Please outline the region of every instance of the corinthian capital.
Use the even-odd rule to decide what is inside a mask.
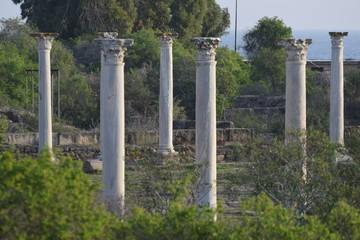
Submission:
[[[105,64],[118,64],[123,63],[124,56],[127,49],[127,47],[132,46],[134,41],[131,39],[113,39],[105,38],[105,39],[101,37],[101,38],[96,39],[101,42],[101,50],[103,51]]]
[[[173,43],[173,39],[178,37],[178,34],[176,33],[160,33],[156,35],[160,38],[161,43],[161,47],[171,47]]]
[[[284,47],[286,51],[287,59],[287,61],[305,61],[306,59],[307,54],[306,52],[310,44],[313,42],[312,39],[280,39],[278,43],[279,45]]]
[[[198,61],[202,61],[215,60],[215,55],[216,55],[215,51],[222,39],[218,38],[204,37],[206,38],[193,38],[192,37],[191,42],[194,43],[198,51]]]
[[[115,38],[119,35],[118,34],[117,32],[100,32],[96,35],[98,36],[98,40],[103,39],[117,39]]]
[[[343,38],[346,36],[348,36],[348,32],[329,32],[330,38],[331,36],[332,47],[342,47],[343,45]]]
[[[37,42],[38,50],[51,50],[52,45],[52,41],[60,34],[56,33],[34,33],[29,35],[35,38]]]

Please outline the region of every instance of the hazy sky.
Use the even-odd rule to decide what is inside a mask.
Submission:
[[[264,16],[272,17],[277,16],[283,20],[286,25],[290,26],[294,29],[323,29],[335,31],[339,31],[355,29],[360,29],[360,0],[303,0],[299,1],[283,0],[238,0],[238,29],[248,29],[254,26],[258,20]],[[13,4],[11,0],[0,0],[0,18],[6,18],[20,16],[20,6]],[[232,19],[232,28],[234,28],[235,14],[235,4],[236,0],[216,0],[221,6],[229,8]]]

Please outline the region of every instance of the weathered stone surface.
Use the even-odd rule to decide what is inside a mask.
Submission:
[[[218,38],[194,38],[190,40],[195,44],[197,49],[196,70],[196,109],[195,113],[196,125],[196,163],[203,165],[198,178],[196,188],[196,200],[198,205],[201,206],[209,205],[209,207],[216,207],[217,200],[216,181],[216,143],[217,139],[216,134],[216,70],[215,51],[222,39]]]
[[[286,64],[286,101],[285,124],[285,128],[286,132],[297,131],[302,131],[306,130],[306,66],[307,50],[312,41],[311,39],[283,39],[279,41],[279,45],[283,46],[285,49],[287,57]],[[293,140],[290,135],[286,135],[286,143]]]
[[[173,80],[173,59],[172,52],[173,38],[177,38],[177,34],[164,34],[159,35],[160,39],[161,46],[160,55],[160,79],[159,102],[159,136],[158,153],[161,155],[172,153],[174,152],[173,145]]]
[[[40,33],[38,34],[30,34],[35,38],[37,42],[39,61],[39,115],[38,119],[39,123],[39,151],[40,151],[47,147],[51,148],[53,147],[52,120],[52,114],[51,91],[51,76],[50,55],[50,51],[52,47],[52,41],[60,34],[52,33]]]
[[[344,82],[343,49],[343,38],[349,34],[346,32],[330,32],[332,47],[331,72],[330,98],[330,140],[335,143],[344,144]]]

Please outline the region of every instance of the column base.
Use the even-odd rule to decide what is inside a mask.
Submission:
[[[177,153],[173,148],[165,148],[159,147],[157,151],[156,150],[157,155],[162,156],[174,156],[178,155],[178,151]]]

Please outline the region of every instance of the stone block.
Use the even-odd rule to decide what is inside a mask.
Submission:
[[[37,145],[38,143],[38,134],[36,133],[14,133],[12,134],[8,134],[7,137],[7,144],[12,145]]]
[[[99,137],[97,135],[99,134],[92,132],[83,132],[81,133],[77,133],[76,136],[75,143],[79,145],[94,145],[99,144]]]
[[[59,146],[68,145],[72,145],[76,143],[76,134],[72,133],[59,133],[58,136],[58,144]]]
[[[174,144],[177,145],[191,145],[195,144],[195,130],[191,129],[183,129],[181,130],[174,130],[173,133]]]

